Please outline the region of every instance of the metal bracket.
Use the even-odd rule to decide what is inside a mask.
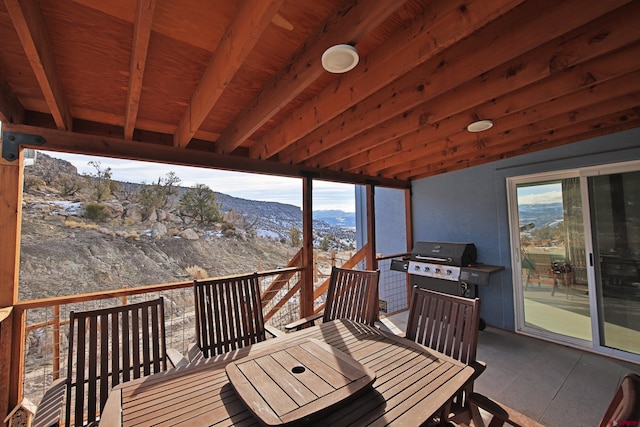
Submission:
[[[19,156],[19,145],[41,146],[46,142],[45,138],[39,135],[33,135],[14,132],[2,131],[2,157],[8,161],[15,161]]]

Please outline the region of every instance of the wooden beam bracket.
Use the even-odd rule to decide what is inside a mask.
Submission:
[[[2,134],[2,158],[8,161],[15,161],[19,156],[19,145],[40,146],[46,142],[45,138],[39,135],[35,135],[5,131]]]

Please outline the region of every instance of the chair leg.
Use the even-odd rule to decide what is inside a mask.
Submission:
[[[450,412],[451,414],[451,401],[449,401],[442,409],[439,417],[439,421],[438,425],[444,426],[448,425],[449,417]]]

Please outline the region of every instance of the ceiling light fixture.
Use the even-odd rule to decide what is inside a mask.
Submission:
[[[467,126],[467,130],[470,132],[480,132],[485,131],[493,127],[493,122],[490,120],[479,120],[472,123]]]
[[[354,68],[357,64],[359,60],[359,56],[355,47],[345,44],[331,46],[322,54],[322,64],[325,70],[332,73],[344,73]]]

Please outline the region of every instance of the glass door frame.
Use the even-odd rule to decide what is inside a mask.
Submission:
[[[514,295],[514,309],[516,332],[522,334],[544,339],[550,341],[559,343],[636,363],[640,362],[640,355],[608,347],[602,346],[600,334],[602,319],[598,302],[598,294],[596,283],[594,248],[588,179],[593,176],[640,171],[640,161],[636,160],[627,162],[607,164],[595,166],[538,173],[513,177],[507,177],[506,182],[512,273],[512,280]],[[517,194],[517,185],[522,184],[541,183],[576,177],[580,178],[584,231],[586,261],[592,335],[592,341],[587,341],[558,334],[526,326],[524,314],[524,303],[519,216]]]
[[[571,170],[554,171],[514,177],[508,177],[506,181],[507,187],[507,196],[510,236],[510,243],[512,270],[512,279],[514,294],[514,308],[516,332],[531,336],[580,348],[589,349],[593,347],[593,342],[527,326],[525,322],[524,297],[523,289],[521,249],[519,222],[519,209],[517,197],[517,186],[522,184],[543,183],[547,182],[558,181],[569,178],[580,178],[580,169],[569,169]],[[590,300],[590,314],[593,324],[593,307]],[[591,296],[592,292],[592,281],[589,280],[588,288]]]

